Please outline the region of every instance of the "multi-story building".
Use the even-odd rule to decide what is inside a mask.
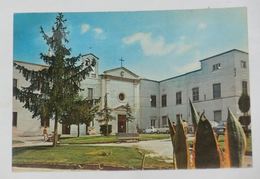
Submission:
[[[227,118],[227,110],[229,107],[236,116],[240,116],[241,114],[238,105],[238,101],[243,91],[247,91],[249,94],[249,84],[248,53],[237,50],[232,50],[201,60],[201,69],[178,76],[167,79],[161,81],[157,81],[142,79],[140,83],[140,96],[142,96],[140,107],[140,123],[142,127],[146,127],[150,126],[161,127],[167,126],[167,115],[172,121],[180,117],[189,121],[191,121],[190,107],[188,101],[190,98],[198,112],[205,112],[206,117],[210,120],[219,121],[225,121]]]
[[[101,108],[104,104],[104,96],[107,95],[108,106],[113,109],[112,115],[116,118],[111,122],[113,133],[122,132],[135,132],[137,126],[142,129],[150,127],[167,127],[167,117],[174,121],[180,117],[191,123],[191,115],[188,101],[190,98],[198,112],[204,111],[206,116],[209,120],[220,121],[225,121],[227,118],[227,109],[229,107],[236,116],[240,116],[241,113],[238,107],[238,100],[243,91],[249,92],[249,76],[248,53],[235,49],[201,60],[201,69],[160,81],[151,80],[142,78],[132,72],[125,67],[121,67],[105,71],[103,74],[99,75],[98,70],[98,63],[93,72],[81,84],[84,89],[82,96],[90,98],[97,98],[101,97]],[[31,113],[22,107],[22,104],[14,98],[13,101],[13,123],[14,131],[19,135],[30,135],[41,134],[42,123],[31,117]],[[27,83],[21,74],[14,68],[14,86],[25,86]],[[126,112],[124,106],[128,103],[130,106],[135,119],[131,124],[126,121]],[[63,134],[76,134],[76,126],[71,126],[61,126],[59,132]],[[32,64],[16,61],[16,62],[28,68],[39,69],[48,67],[45,66]],[[95,58],[99,63],[99,59],[94,54],[83,55],[83,60],[86,58]],[[93,121],[92,126],[99,132],[99,122]],[[83,124],[81,127],[81,134],[86,134],[86,128]],[[51,121],[47,124],[53,129]]]

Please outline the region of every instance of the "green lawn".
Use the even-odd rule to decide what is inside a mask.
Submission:
[[[60,142],[62,143],[60,144],[86,144],[103,143],[114,143],[119,141],[115,135],[111,135],[109,136],[89,136],[73,137],[61,138]],[[170,137],[169,134],[140,134],[140,139],[141,141],[150,140],[167,139],[171,138]]]
[[[120,167],[124,167],[130,169],[140,169],[142,161],[142,156],[139,152],[139,149],[133,148],[124,147],[100,146],[81,146],[70,145],[66,146],[62,146],[54,147],[45,146],[29,147],[13,148],[13,165],[30,164],[40,165],[44,165],[48,164],[53,166],[61,164],[66,165],[77,165],[96,164],[100,164],[108,166]],[[172,168],[173,164],[164,162],[162,158],[157,157],[153,158],[146,156],[144,168],[170,169]],[[149,152],[142,150],[142,152],[150,153]]]
[[[252,141],[251,134],[248,138],[247,136],[247,142],[246,153],[251,154],[252,152]],[[223,152],[224,150],[224,135],[220,135],[218,139],[218,143],[219,145]],[[190,140],[190,141],[187,142],[190,144],[191,144],[194,142]]]
[[[247,143],[246,152],[248,153],[252,153],[252,141],[251,134],[248,138],[247,136]],[[224,136],[222,135],[220,135],[218,140],[220,148],[223,150],[224,148]]]

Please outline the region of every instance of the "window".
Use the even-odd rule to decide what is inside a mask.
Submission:
[[[88,99],[93,99],[93,88],[88,88]]]
[[[50,120],[48,119],[41,119],[41,127],[49,127],[50,123],[49,125]]]
[[[17,83],[17,79],[13,79],[13,96],[17,95],[16,94]]]
[[[221,84],[219,83],[215,84],[213,84],[213,99],[220,98],[221,96]]]
[[[162,107],[166,107],[167,105],[167,95],[162,95]]]
[[[176,104],[182,104],[182,92],[177,92],[176,95]]]
[[[221,68],[221,64],[219,63],[215,64],[214,63],[212,71],[215,71],[220,69]]]
[[[243,94],[247,94],[247,81],[242,81],[242,92]]]
[[[167,116],[162,116],[162,127],[168,127],[167,122]]]
[[[214,112],[214,121],[219,122],[222,120],[221,115],[222,117],[222,113],[221,110],[217,110],[215,111]]]
[[[192,91],[193,101],[199,101],[199,88],[197,87],[193,88]]]
[[[156,107],[156,96],[155,95],[151,95],[150,99],[151,103],[151,107]]]
[[[12,123],[13,127],[17,127],[17,112],[13,112],[13,125]]]
[[[155,119],[151,119],[151,127],[155,127],[155,122],[156,120]]]
[[[125,98],[125,95],[122,93],[119,94],[119,98],[122,102]]]
[[[241,64],[241,68],[246,68],[246,61],[243,61],[242,59]]]

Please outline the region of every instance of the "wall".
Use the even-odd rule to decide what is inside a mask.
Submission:
[[[40,119],[38,118],[32,118],[32,113],[23,107],[24,103],[22,103],[17,99],[13,96],[13,112],[17,112],[17,127],[13,127],[13,134],[16,135],[21,136],[25,136],[42,135],[42,131],[43,129],[41,126]],[[23,76],[16,68],[13,68],[13,79],[17,79],[17,86],[18,88],[25,87],[29,86],[29,83]],[[14,62],[20,65],[22,65],[28,69],[40,70],[47,67],[41,65],[28,63],[16,61]],[[48,133],[52,133],[54,125],[54,121],[50,119],[50,126],[48,129]],[[61,125],[59,125],[59,132],[61,132]]]
[[[154,81],[152,80],[142,79],[140,82],[140,119],[138,122],[139,127],[144,129],[145,128],[151,127],[151,118],[157,119],[156,120],[156,126],[153,127],[158,127],[158,120],[160,120],[160,115],[159,111],[160,107],[160,101],[159,82]],[[151,100],[151,95],[156,95],[156,107],[151,107],[151,103],[150,98]]]

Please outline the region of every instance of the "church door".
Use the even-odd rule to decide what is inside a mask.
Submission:
[[[126,133],[126,115],[118,115],[118,133]]]

